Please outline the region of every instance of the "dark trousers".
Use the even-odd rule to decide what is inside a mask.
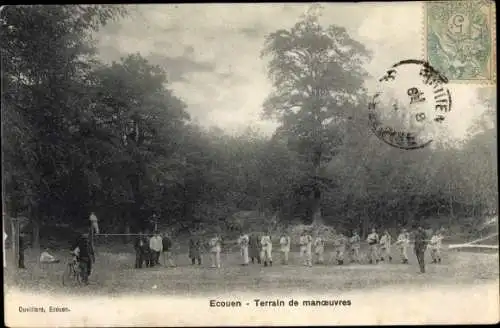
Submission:
[[[18,268],[25,268],[24,261],[24,250],[20,250],[19,252],[18,263]]]
[[[147,251],[149,252],[145,252],[144,256],[146,264],[146,267],[153,267],[154,265],[154,255],[152,251]]]
[[[201,266],[201,257],[199,256],[197,257],[192,257],[191,259],[192,265],[195,265],[197,261],[199,266],[200,264]]]
[[[257,261],[258,262],[256,263],[261,264],[261,260],[260,256],[258,257],[251,257],[252,264],[253,262],[254,264],[256,259]]]
[[[425,273],[425,249],[420,248],[416,248],[415,251],[415,252],[420,269],[421,273]]]
[[[82,282],[87,283],[88,283],[88,279],[91,273],[92,269],[92,262],[90,259],[84,258],[80,258],[79,260],[79,264],[82,281]]]
[[[151,251],[151,266],[159,265],[160,264],[159,260],[160,256],[160,252],[158,251]]]
[[[140,250],[136,250],[136,255],[135,268],[142,268],[143,264],[146,261],[144,252]]]

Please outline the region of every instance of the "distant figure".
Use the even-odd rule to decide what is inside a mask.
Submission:
[[[345,256],[345,252],[348,240],[347,239],[343,233],[339,233],[335,241],[336,255],[337,264],[339,265],[343,265],[344,263]]]
[[[99,234],[98,220],[97,217],[94,212],[91,212],[89,218],[90,222],[91,220],[91,225],[94,233],[97,234]]]
[[[144,234],[144,258],[146,263],[146,267],[148,267],[149,268],[154,266],[154,253],[152,249],[150,247],[150,243],[151,239],[153,236],[148,234]]]
[[[263,263],[264,261],[264,266],[272,266],[272,246],[271,233],[266,233],[268,234],[264,234],[261,238],[261,256]]]
[[[60,261],[60,260],[56,258],[48,252],[50,250],[46,249],[45,250],[45,251],[41,253],[40,258],[40,263],[59,263]]]
[[[149,242],[149,246],[151,253],[151,266],[159,265],[160,263],[159,259],[161,254],[163,250],[163,245],[162,238],[159,233],[156,230],[154,234],[150,239]]]
[[[391,250],[391,244],[392,238],[387,229],[386,231],[385,229],[384,233],[380,239],[380,260],[384,262],[386,258],[390,262],[392,261]]]
[[[417,230],[415,234],[414,248],[417,259],[419,264],[420,270],[421,273],[425,273],[425,251],[427,247],[427,235],[425,231],[422,227],[423,226],[418,226]]]
[[[255,234],[251,234],[249,237],[249,256],[253,264],[254,264],[256,259],[258,264],[261,264],[261,258],[260,241],[259,237]]]
[[[287,265],[289,260],[289,255],[291,243],[290,237],[285,233],[283,233],[280,238],[280,249],[282,256],[282,264]]]
[[[304,265],[308,266],[312,266],[312,238],[308,232],[304,231],[301,234],[299,241],[300,247],[300,256],[302,260]]]
[[[80,270],[82,275],[82,281],[84,284],[88,284],[88,279],[91,274],[92,270],[92,265],[94,256],[94,252],[91,246],[89,239],[89,233],[82,233],[76,240],[72,247],[72,251],[76,256],[79,263]]]
[[[367,240],[369,247],[369,255],[368,253],[369,263],[371,264],[375,263],[375,264],[379,262],[378,249],[379,237],[377,233],[375,228],[373,228],[371,233],[367,236]]]
[[[23,269],[25,269],[24,259],[25,243],[24,237],[25,237],[24,233],[20,233],[19,236],[18,255],[18,268]]]
[[[407,250],[410,242],[410,238],[409,234],[405,228],[403,228],[401,232],[398,236],[396,243],[400,251],[401,259],[403,264],[408,264],[408,259]]]
[[[201,241],[199,237],[193,234],[190,239],[189,244],[189,258],[191,259],[192,265],[195,265],[197,261],[199,266],[202,264],[201,255],[201,249],[202,245]]]
[[[222,241],[218,234],[215,234],[209,241],[210,252],[211,260],[211,267],[214,268],[220,268],[221,266],[221,261],[220,256],[222,245]]]
[[[321,235],[318,233],[314,241],[314,243],[315,251],[314,251],[316,258],[316,263],[319,264],[324,264],[324,252],[325,242]]]
[[[357,231],[354,231],[352,236],[349,241],[350,243],[350,254],[351,262],[360,263],[360,249],[361,239]]]
[[[143,265],[146,261],[146,266],[147,264],[147,258],[149,251],[149,245],[147,242],[146,237],[142,231],[140,231],[134,242],[134,248],[136,253],[136,257],[135,268],[142,268]]]
[[[432,260],[432,263],[441,263],[441,253],[442,241],[443,237],[442,230],[440,229],[432,236],[430,241],[429,243],[429,247]]]
[[[171,267],[175,267],[176,266],[173,260],[172,247],[172,241],[168,233],[164,232],[162,240],[162,244],[163,258],[164,266],[168,266],[169,263]]]
[[[248,265],[249,263],[249,236],[242,231],[240,236],[238,240],[238,243],[240,247],[242,257],[242,261],[243,261],[242,265]]]

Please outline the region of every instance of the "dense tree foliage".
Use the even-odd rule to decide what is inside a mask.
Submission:
[[[264,104],[264,116],[278,118],[281,123],[279,134],[288,140],[289,147],[301,154],[310,167],[307,177],[308,183],[303,184],[305,193],[311,194],[312,201],[311,215],[314,221],[321,221],[321,193],[335,185],[321,174],[322,164],[327,163],[337,152],[344,139],[343,127],[347,121],[364,101],[363,85],[366,74],[362,66],[369,53],[362,44],[352,39],[344,28],[333,25],[323,28],[318,21],[319,16],[313,7],[304,17],[289,30],[279,30],[266,37],[266,45],[262,54],[270,56],[269,73],[273,83],[274,90]]]
[[[338,229],[367,229],[373,225],[398,226],[425,219],[442,224],[454,224],[467,217],[497,212],[498,197],[495,124],[496,103],[491,103],[491,95],[478,95],[489,109],[472,126],[473,133],[460,146],[427,148],[411,151],[402,151],[383,144],[368,129],[364,113],[363,60],[370,55],[363,45],[350,38],[345,29],[334,26],[323,28],[311,12],[289,30],[280,30],[267,36],[264,53],[270,58],[269,68],[274,88],[264,106],[264,116],[277,118],[281,124],[272,138],[263,137],[251,129],[240,135],[230,136],[217,129],[206,129],[191,123],[184,102],[172,94],[166,77],[170,67],[156,67],[138,54],[131,54],[110,65],[97,61],[91,37],[91,31],[126,13],[121,6],[91,6],[30,6],[8,7],[2,12],[2,152],[4,211],[9,216],[25,216],[30,219],[35,245],[42,226],[66,224],[76,229],[87,225],[89,211],[95,211],[100,219],[101,230],[108,232],[131,232],[148,227],[153,213],[160,217],[160,225],[183,232],[195,227],[231,229],[236,223],[229,219],[237,211],[256,211],[263,219],[277,218],[281,223],[308,222],[315,216]]]

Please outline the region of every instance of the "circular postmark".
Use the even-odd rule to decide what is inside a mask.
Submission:
[[[425,147],[433,141],[433,137],[440,128],[441,123],[445,120],[446,113],[451,111],[452,104],[451,93],[447,87],[448,79],[426,62],[421,60],[403,60],[391,66],[379,80],[378,89],[370,100],[369,105],[369,120],[371,129],[379,139],[392,146],[402,149],[417,149]]]

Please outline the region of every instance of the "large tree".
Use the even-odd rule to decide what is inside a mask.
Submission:
[[[2,12],[1,27],[2,89],[2,161],[4,172],[4,191],[8,196],[3,204],[10,215],[15,216],[23,213],[29,216],[34,226],[34,241],[37,245],[38,227],[41,219],[56,214],[63,216],[57,205],[73,186],[70,171],[81,163],[76,163],[78,156],[72,156],[79,151],[72,142],[71,128],[78,124],[80,115],[87,112],[86,107],[89,103],[85,90],[89,61],[94,53],[90,38],[90,32],[111,19],[125,13],[121,6],[34,6],[8,6]]]
[[[322,178],[322,166],[335,155],[344,139],[345,124],[363,102],[365,92],[363,88],[364,80],[367,75],[362,66],[364,62],[370,55],[367,49],[360,43],[350,37],[345,28],[333,25],[322,27],[319,22],[319,8],[314,5],[301,20],[288,30],[281,29],[267,36],[262,56],[269,56],[268,72],[273,84],[273,91],[264,102],[263,117],[277,119],[281,124],[277,131],[278,135],[288,140],[289,147],[298,152],[309,166],[304,178],[302,193],[308,193],[312,200],[308,217],[316,222],[321,221],[321,194],[324,189],[332,186],[331,181]]]

